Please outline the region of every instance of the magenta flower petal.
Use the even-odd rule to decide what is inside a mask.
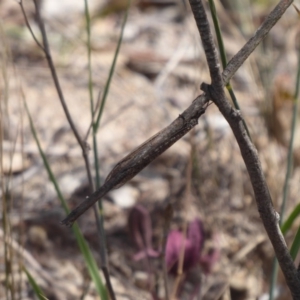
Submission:
[[[204,244],[204,239],[205,239],[204,235],[204,231],[203,224],[199,219],[195,219],[194,221],[190,222],[188,227],[187,238],[192,241],[195,248],[198,247],[199,251],[202,251]]]
[[[146,208],[141,205],[137,205],[132,208],[129,214],[128,221],[128,225],[130,234],[132,239],[136,246],[139,250],[133,257],[134,260],[140,260],[146,257],[158,257],[160,254],[152,248],[152,225],[150,215]]]
[[[204,234],[202,222],[198,218],[188,224],[186,239],[180,231],[174,230],[170,232],[167,239],[165,255],[165,261],[168,269],[170,273],[177,274],[178,263],[183,246],[184,249],[183,271],[186,272],[197,264],[199,261],[204,242]]]
[[[182,246],[185,242],[182,233],[178,231],[174,230],[168,234],[165,253],[165,260],[168,271],[172,273],[176,273],[177,269],[177,264],[179,259],[180,251]]]
[[[138,261],[143,259],[147,257],[156,258],[160,256],[160,252],[156,251],[152,249],[145,249],[147,250],[140,251],[135,254],[134,253],[133,259],[134,261]]]

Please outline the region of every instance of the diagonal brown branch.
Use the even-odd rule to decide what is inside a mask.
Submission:
[[[210,31],[204,8],[201,0],[190,0],[191,5],[201,37],[206,55],[212,82],[211,86],[203,84],[202,87],[206,93],[196,98],[188,109],[166,128],[147,141],[119,162],[109,175],[104,185],[96,192],[89,197],[62,222],[67,225],[71,225],[74,221],[92,205],[112,189],[122,185],[134,176],[159,155],[179,139],[197,124],[197,119],[206,111],[204,107],[208,100],[212,99],[226,119],[231,127],[238,143],[249,174],[256,198],[258,209],[267,232],[274,248],[276,255],[294,299],[300,299],[300,281],[297,275],[297,271],[290,256],[284,240],[278,225],[278,215],[274,210],[268,188],[261,167],[257,152],[246,133],[241,117],[238,111],[234,110],[225,97],[223,86],[233,75],[240,66],[247,58],[285,11],[292,1],[281,1],[272,12],[256,33],[230,62],[222,74],[221,73],[215,47],[213,41]]]
[[[259,28],[255,33],[253,37],[250,38],[247,42],[241,49],[228,63],[225,69],[222,74],[224,84],[225,86],[239,68],[255,49],[258,45],[265,37],[282,16],[290,5],[292,4],[293,0],[281,0],[275,8],[271,12]]]
[[[157,157],[171,146],[182,137],[196,125],[197,125],[199,117],[205,112],[207,100],[203,95],[195,99],[192,105],[167,127],[152,137],[124,158],[116,165],[107,177],[105,183],[96,192],[91,195],[68,215],[66,219],[61,222],[68,226],[72,225],[75,220],[97,201],[108,193],[112,189],[120,187],[133,177]]]
[[[62,222],[65,225],[71,226],[75,220],[91,206],[114,188],[119,187],[133,177],[158,156],[158,153],[154,148],[153,142],[153,138],[150,139],[119,162],[109,175],[105,183],[96,192],[91,195],[69,214]],[[223,73],[223,85],[227,83],[234,74],[238,68],[248,57],[254,50],[258,44],[267,34],[275,23],[268,20],[275,17],[276,21],[280,18],[291,3],[291,1],[281,1],[270,14],[266,20],[255,34],[232,59],[228,64]],[[191,122],[195,125],[189,127],[191,128],[196,125],[196,122],[192,121],[197,115],[199,116],[202,114],[204,105],[209,100],[203,95],[202,95],[197,97],[187,109],[174,121],[167,127],[157,134],[156,137],[164,137],[160,141],[160,143],[164,143],[166,148],[166,144],[163,139],[170,139],[182,125],[182,116],[186,122]],[[128,171],[128,165],[124,164],[132,155],[138,151],[145,151],[145,147],[141,147],[148,143],[146,149],[149,149],[157,154],[151,157],[150,153],[146,153],[146,157],[151,158],[146,161],[142,161],[138,162],[138,167],[133,168],[132,163]],[[177,135],[177,139],[172,141],[168,147],[169,147],[184,135]],[[162,132],[168,132],[168,134],[161,135]],[[159,153],[160,154],[168,148]]]
[[[229,124],[234,134],[240,148],[241,153],[247,168],[255,195],[257,206],[263,223],[276,254],[277,258],[285,277],[287,283],[294,299],[300,299],[300,279],[298,278],[297,271],[289,252],[279,227],[279,216],[273,207],[272,200],[269,191],[261,166],[257,151],[248,136],[245,130],[240,113],[233,108],[227,100],[223,88],[223,82],[217,54],[213,39],[202,0],[189,0],[201,38],[210,72],[212,85],[202,84],[202,88],[206,94],[217,106]],[[276,9],[282,8],[282,4],[287,5],[293,1],[281,1]],[[228,77],[231,69],[225,72],[225,76]],[[267,24],[272,23],[268,17]],[[235,57],[243,57],[238,55]],[[237,59],[237,64],[240,62]],[[235,66],[235,63],[231,65]]]

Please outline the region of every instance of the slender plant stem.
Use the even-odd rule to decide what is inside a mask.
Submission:
[[[286,221],[285,221],[281,227],[281,230],[284,235],[286,234],[289,229],[290,229],[293,224],[295,220],[300,214],[300,204],[298,204],[293,210],[290,214]]]
[[[111,67],[110,69],[108,78],[106,83],[105,86],[102,99],[100,108],[96,119],[95,124],[96,131],[98,130],[106,101],[108,94],[112,77],[114,73],[116,63],[120,49],[122,43],[125,26],[127,22],[128,14],[131,3],[131,0],[127,0],[127,9],[126,9],[123,21],[121,28],[121,31],[117,45],[117,46]]]
[[[273,300],[274,299],[274,295],[275,287],[277,281],[278,273],[279,268],[277,267],[279,266],[276,257],[274,257],[272,265],[272,269],[270,285],[269,294],[269,300]]]
[[[293,0],[281,0],[277,5],[266,18],[264,22],[261,25],[255,33],[246,43],[236,55],[232,57],[232,58],[228,63],[225,70],[224,70],[222,75],[224,84],[225,86],[231,78],[244,62],[255,49],[258,45],[265,37],[274,25],[275,25],[285,12],[288,7],[292,4]]]
[[[89,184],[92,191],[92,181],[93,183],[90,167],[88,155],[88,146],[81,138],[73,120],[68,109],[57,75],[55,66],[53,62],[49,45],[48,39],[43,20],[40,14],[40,5],[37,0],[33,0],[35,5],[37,21],[42,35],[43,45],[41,48],[44,51],[55,86],[57,92],[63,109],[69,124],[76,139],[82,150],[83,157],[84,159],[88,177]],[[20,1],[21,8],[23,6],[22,1]]]
[[[224,70],[226,68],[227,62],[226,53],[223,41],[222,35],[217,16],[214,0],[209,0],[209,4],[212,15],[215,31],[217,38],[219,49],[222,65]],[[229,93],[235,108],[238,110],[241,110],[239,104],[235,95],[232,87],[230,83],[230,80],[226,85],[226,87]],[[244,126],[250,139],[251,139],[250,133],[247,125],[245,120],[243,119]]]
[[[173,216],[173,206],[169,203],[166,207],[164,211],[164,222],[163,227],[162,242],[162,246],[161,263],[163,267],[163,276],[165,291],[166,296],[165,298],[166,300],[170,300],[170,295],[168,283],[168,273],[165,256],[166,254],[167,235],[169,230],[170,226]]]
[[[43,20],[40,14],[40,4],[35,0],[34,1],[36,12],[37,19],[41,33],[42,37],[43,43],[39,43],[32,30],[25,12],[22,0],[19,3],[25,19],[25,21],[32,35],[38,46],[42,49],[45,54],[58,95],[65,114],[74,135],[80,147],[81,147],[87,173],[90,190],[92,193],[94,190],[94,186],[90,166],[88,154],[89,148],[87,144],[81,137],[70,114],[62,91],[56,71],[52,58],[47,35],[44,24]],[[105,276],[107,286],[112,300],[116,299],[115,298],[109,276],[106,267],[103,271]],[[100,220],[98,211],[96,207],[93,208],[98,229],[100,236],[104,234],[103,225],[100,229],[102,223]],[[91,67],[89,69],[89,89],[91,102],[92,112],[93,110],[92,80],[91,73]],[[91,66],[91,52],[89,50],[88,57],[89,66]],[[90,43],[90,32],[88,28],[88,43]],[[100,249],[106,246],[101,243]],[[89,21],[87,26],[89,28]],[[86,5],[86,11],[88,8]]]
[[[285,180],[283,190],[283,198],[281,208],[281,216],[279,224],[280,224],[281,228],[283,223],[285,213],[286,205],[289,194],[289,186],[290,178],[292,173],[293,165],[293,155],[294,143],[296,128],[298,112],[299,100],[299,92],[300,70],[300,51],[298,51],[298,68],[295,86],[295,92],[293,97],[294,102],[293,107],[293,114],[291,124],[291,135],[289,144],[287,162],[287,166]],[[276,258],[274,258],[272,270],[272,274],[271,279],[269,295],[269,300],[274,300],[274,291],[278,273],[278,263]],[[291,250],[293,258],[293,245]],[[299,252],[297,248],[295,252]]]
[[[107,287],[111,300],[115,300],[116,298],[110,278],[109,271],[107,256],[106,251],[106,241],[104,227],[104,219],[103,214],[102,201],[98,201],[98,205],[96,203],[93,207],[99,238],[99,249],[101,260],[101,268],[104,275]],[[88,4],[88,0],[84,0],[85,6],[86,27],[87,33],[87,43],[88,65],[88,87],[90,99],[91,115],[91,119],[94,120],[94,108],[92,71],[91,43],[91,29],[89,9]],[[96,133],[95,127],[93,124],[92,128],[93,138],[93,149],[96,174],[96,187],[98,190],[100,183],[100,170],[98,161],[98,157]],[[94,185],[92,180],[93,193],[95,190]],[[100,212],[99,214],[98,206],[99,206]]]
[[[121,186],[133,177],[153,160],[167,149],[190,130],[197,125],[199,117],[205,112],[209,98],[205,93],[195,98],[189,107],[176,119],[172,123],[145,142],[120,161],[113,169],[107,177],[105,183],[94,193],[88,197],[63,220],[62,223],[69,226],[94,203],[107,194],[110,190]],[[222,74],[223,80],[223,85],[227,84],[229,79],[233,76],[237,65],[241,65],[248,57],[258,44],[265,36],[275,23],[269,21],[272,16],[278,20],[284,13],[288,6],[285,1],[281,1],[274,9],[260,28],[255,34],[234,57],[229,63]],[[231,68],[227,70],[228,66]]]
[[[198,118],[205,112],[205,105],[210,99],[214,102],[229,124],[239,145],[241,153],[248,171],[254,192],[258,210],[283,272],[287,283],[294,299],[300,299],[300,280],[279,227],[279,215],[274,209],[270,195],[258,156],[257,151],[246,133],[241,114],[230,105],[225,96],[223,86],[227,84],[236,71],[248,57],[279,19],[293,0],[284,0],[280,1],[253,36],[239,52],[230,61],[222,74],[220,69],[215,46],[213,40],[203,4],[201,0],[189,0],[201,38],[210,72],[211,86],[204,83],[200,86],[205,93],[197,97],[189,107],[175,120],[167,127],[147,141],[119,162],[108,176],[103,186],[72,211],[62,224],[70,225],[93,204],[113,188],[119,187],[133,177],[154,159],[194,127],[197,123]]]
[[[297,117],[299,101],[300,87],[300,49],[298,49],[298,69],[296,81],[296,85],[294,97],[294,101],[295,101],[294,105],[295,105],[293,118],[293,122],[292,126],[296,128]],[[299,237],[300,236],[300,232],[298,228],[298,231],[291,247],[291,251],[290,252],[293,258],[295,258],[299,250],[299,239],[297,242],[297,237]],[[291,145],[290,146],[292,151],[293,145],[293,141],[291,141]],[[292,132],[292,136],[291,140],[294,139],[294,132]],[[292,161],[292,157],[288,159],[288,163],[290,159],[291,163]],[[297,9],[298,13],[300,12]]]
[[[200,35],[205,53],[211,78],[212,85],[202,84],[202,88],[208,96],[214,102],[229,124],[234,134],[240,148],[241,153],[247,168],[254,192],[259,212],[265,228],[272,244],[289,288],[294,299],[300,299],[300,280],[297,272],[279,227],[279,217],[273,206],[272,201],[256,150],[245,131],[240,113],[233,108],[227,100],[223,88],[222,75],[220,69],[216,50],[203,4],[201,0],[189,0]],[[284,3],[289,1],[280,1]]]

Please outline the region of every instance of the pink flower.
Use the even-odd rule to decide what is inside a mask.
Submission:
[[[182,247],[184,247],[183,272],[186,272],[199,263],[204,243],[204,235],[203,224],[199,219],[195,219],[195,220],[189,223],[186,235],[186,237],[184,237],[183,233],[177,230],[174,230],[170,232],[167,239],[165,255],[165,259],[168,271],[171,273],[175,274],[177,273],[178,263],[180,256],[182,252]]]
[[[148,211],[141,205],[135,205],[131,210],[129,214],[128,221],[128,225],[131,237],[134,242],[136,246],[139,250],[133,257],[134,260],[138,261],[146,257],[157,257],[161,254],[159,252],[153,249],[152,244],[152,225],[150,216]]]

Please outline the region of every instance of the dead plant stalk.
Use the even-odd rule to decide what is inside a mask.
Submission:
[[[223,87],[224,85],[217,54],[204,6],[202,0],[189,0],[194,16],[200,35],[208,64],[211,80],[211,85],[202,83],[201,88],[205,93],[206,97],[214,102],[229,124],[233,132],[240,149],[244,161],[248,171],[254,192],[259,213],[267,233],[275,251],[275,253],[284,275],[288,286],[294,299],[300,299],[300,280],[298,273],[288,249],[279,226],[279,215],[274,209],[269,191],[261,166],[257,151],[248,136],[246,132],[240,112],[234,109],[226,98]],[[291,1],[280,1],[276,8],[283,11],[293,2]],[[272,21],[269,15],[268,21]],[[262,29],[260,28],[257,33]]]
[[[289,288],[294,299],[300,299],[300,279],[283,237],[279,228],[279,216],[272,206],[272,201],[256,150],[245,130],[242,117],[238,111],[234,109],[226,99],[223,88],[238,69],[277,22],[292,3],[292,0],[281,0],[269,15],[254,35],[236,55],[230,61],[222,74],[219,62],[202,0],[189,0],[201,38],[210,72],[211,80],[211,85],[203,83],[200,88],[205,92],[196,98],[188,108],[175,120],[167,127],[151,138],[119,162],[109,175],[101,188],[90,196],[72,212],[62,223],[70,225],[83,213],[112,189],[121,186],[134,176],[153,160],[193,128],[197,123],[198,118],[204,113],[208,103],[211,99],[217,106],[229,124],[237,141],[251,180],[259,212],[264,226],[272,244]]]
[[[103,186],[97,191],[91,195],[82,203],[62,222],[66,225],[70,225],[92,205],[112,189],[121,186],[134,176],[159,155],[195,126],[199,117],[204,113],[207,103],[211,100],[215,103],[229,124],[235,136],[250,177],[254,192],[258,209],[264,226],[273,246],[278,260],[294,299],[300,299],[300,279],[279,227],[279,216],[273,207],[272,201],[256,150],[245,130],[242,117],[238,111],[234,109],[226,99],[223,88],[235,73],[277,22],[292,3],[292,0],[281,0],[268,16],[254,35],[231,60],[221,74],[220,67],[204,7],[201,0],[189,0],[203,44],[211,78],[211,86],[204,83],[201,86],[204,93],[196,98],[192,103],[180,116],[164,129],[139,147],[119,162],[108,176]]]
[[[65,99],[58,77],[54,63],[52,59],[51,53],[46,30],[43,19],[40,13],[40,4],[38,0],[33,0],[35,7],[36,16],[40,31],[42,39],[42,43],[37,39],[29,23],[23,4],[23,0],[18,0],[27,26],[32,36],[36,43],[45,54],[55,87],[59,97],[60,102],[65,114],[67,120],[76,139],[78,144],[82,151],[82,155],[84,160],[88,178],[90,191],[94,192],[95,188],[94,187],[91,170],[88,154],[89,150],[89,146],[85,141],[80,135],[70,113],[67,105]],[[93,206],[95,216],[97,223],[98,230],[100,238],[100,244],[101,268],[103,272],[107,286],[109,294],[112,300],[116,299],[110,279],[108,268],[108,262],[106,256],[105,242],[104,235],[104,230],[101,224],[98,208],[95,206]]]

